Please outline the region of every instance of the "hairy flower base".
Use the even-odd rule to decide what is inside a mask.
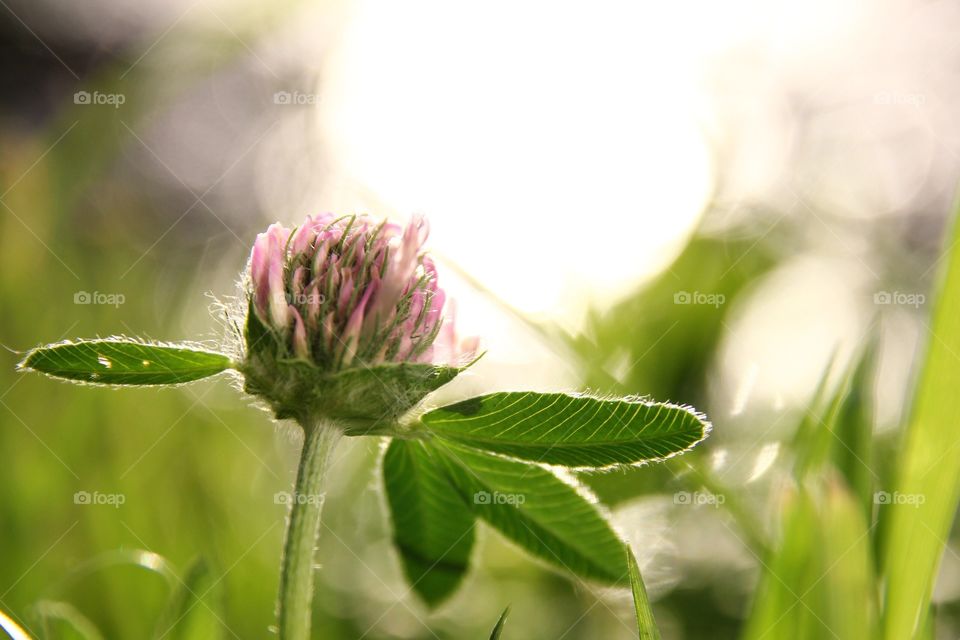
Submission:
[[[253,350],[242,366],[245,391],[266,400],[278,419],[295,419],[302,425],[313,424],[320,418],[336,423],[349,435],[391,434],[397,431],[399,419],[428,394],[454,378],[465,368],[425,363],[385,363],[368,367],[358,366],[332,373],[307,362],[295,359],[281,360],[274,357],[271,352]],[[254,314],[248,316],[247,340],[257,340],[266,330]]]

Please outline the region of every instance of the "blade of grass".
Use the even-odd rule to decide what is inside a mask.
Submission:
[[[510,606],[507,606],[502,613],[497,622],[490,636],[490,640],[499,640],[501,636],[504,627],[505,621],[508,615],[510,610]]]
[[[866,519],[857,495],[851,492],[841,478],[830,476],[827,480],[822,505],[820,540],[824,566],[823,583],[825,588],[824,611],[818,613],[837,636],[845,640],[867,640],[876,637],[877,590],[873,568],[872,546]]]
[[[906,497],[881,507],[889,525],[883,559],[886,586],[883,637],[887,640],[904,640],[917,637],[924,624],[934,582],[960,496],[960,395],[960,284],[960,252],[956,249],[960,238],[960,227],[954,221],[946,270],[929,330],[926,360],[915,395],[912,415],[904,436],[893,498]]]
[[[781,515],[780,542],[762,563],[764,570],[743,638],[747,640],[804,640],[808,638],[832,638],[827,627],[812,613],[817,611],[818,581],[821,576],[821,557],[815,528],[819,518],[813,499],[803,487],[791,484],[782,492],[778,511]]]
[[[661,636],[655,621],[649,600],[635,556],[629,547],[625,547],[627,556],[628,567],[637,621],[640,640],[660,640]]]
[[[843,388],[847,381],[847,375],[840,382],[840,389],[831,390],[830,379],[836,364],[836,352],[834,352],[827,364],[794,434],[790,449],[795,454],[794,475],[799,483],[812,467],[825,456],[824,448],[829,446],[829,435],[823,427],[825,419],[828,423],[837,413],[838,406],[844,394]]]
[[[866,343],[858,363],[853,372],[848,393],[839,408],[834,429],[835,440],[831,456],[835,466],[845,478],[848,485],[860,504],[865,517],[870,518],[873,510],[873,494],[875,486],[880,480],[875,464],[873,433],[873,408],[871,403],[873,376],[877,359],[877,337],[874,331]]]
[[[72,604],[65,602],[44,600],[37,603],[35,607],[37,613],[43,620],[45,636],[59,640],[103,640],[103,636],[92,622],[75,608]]]
[[[764,572],[745,636],[746,640],[806,640],[810,638],[845,640],[871,640],[876,637],[876,583],[874,578],[870,536],[866,518],[857,501],[839,474],[828,471],[798,485],[790,485],[782,495],[781,541],[763,563]]]
[[[182,578],[171,594],[164,610],[157,622],[154,635],[157,640],[211,640],[225,636],[220,615],[222,594],[217,581],[217,577],[207,562],[199,556],[191,562]]]
[[[865,515],[872,513],[872,495],[875,481],[878,477],[872,466],[872,425],[869,402],[871,375],[875,364],[876,338],[872,333],[852,359],[836,385],[830,391],[828,383],[833,365],[828,366],[795,434],[791,448],[795,453],[794,477],[801,484],[808,477],[816,477],[831,464],[843,475],[862,503]]]

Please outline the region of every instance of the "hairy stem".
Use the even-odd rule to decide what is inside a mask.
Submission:
[[[333,450],[343,433],[334,425],[304,421],[305,436],[287,528],[281,568],[279,596],[279,640],[308,640],[310,636],[311,612],[313,589],[313,559],[315,546],[319,531],[320,517],[324,499],[322,492],[323,483]]]

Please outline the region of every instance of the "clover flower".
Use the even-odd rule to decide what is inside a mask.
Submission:
[[[406,228],[385,220],[378,222],[365,215],[334,217],[331,213],[307,217],[303,224],[292,230],[276,222],[257,237],[249,262],[246,373],[249,388],[279,407],[298,400],[289,396],[312,392],[294,379],[305,375],[328,376],[347,369],[391,363],[421,363],[456,364],[476,351],[476,339],[457,343],[452,307],[440,285],[434,261],[421,251],[429,233],[425,219],[416,216]]]

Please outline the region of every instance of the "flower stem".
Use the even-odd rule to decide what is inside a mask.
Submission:
[[[279,598],[279,640],[308,640],[310,636],[312,596],[313,592],[313,559],[315,546],[319,531],[320,517],[324,499],[321,490],[332,453],[343,433],[334,425],[304,421],[305,436],[287,528],[281,567]]]

